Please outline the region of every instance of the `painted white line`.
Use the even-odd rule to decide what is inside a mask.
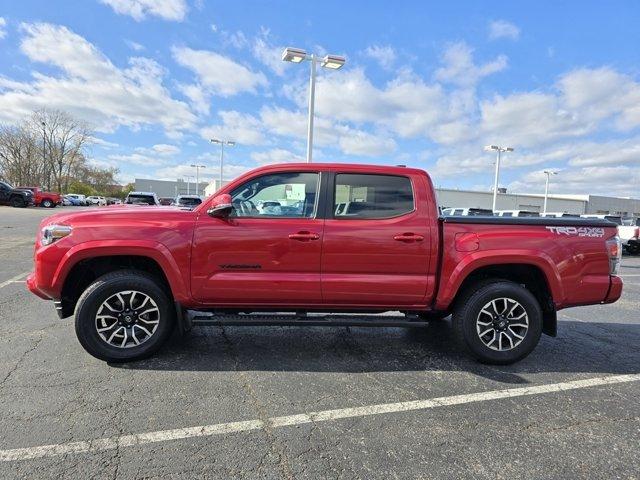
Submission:
[[[256,419],[245,421],[207,425],[127,435],[83,441],[4,450],[0,450],[0,462],[6,462],[81,453],[91,453],[125,447],[198,437],[204,437],[260,430],[266,427],[274,428],[374,415],[430,409],[439,407],[558,392],[562,392],[592,387],[640,381],[640,374],[606,376],[566,382],[475,393],[421,400],[337,409],[268,418],[266,421]]]
[[[640,274],[624,274],[626,275],[621,275],[621,276],[623,279],[627,277],[640,277]]]
[[[0,284],[0,288],[6,287],[6,286],[10,284],[24,279],[30,272],[26,272],[21,274],[20,274],[13,277],[1,283]]]

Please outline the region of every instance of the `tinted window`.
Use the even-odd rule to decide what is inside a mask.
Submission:
[[[410,180],[406,177],[398,176],[359,174],[337,174],[336,178],[334,206],[334,217],[340,219],[378,219],[394,217],[411,212],[414,208],[413,194]]]
[[[179,205],[190,206],[194,206],[198,205],[202,203],[202,200],[199,198],[185,198],[183,197],[178,200]]]
[[[311,218],[315,215],[319,175],[315,173],[281,173],[279,174],[265,175],[251,180],[234,189],[231,193],[234,210],[232,215],[237,217],[300,218]]]
[[[470,210],[469,208],[469,215],[472,216],[493,216],[493,212],[492,210],[482,209],[471,208]]]
[[[540,216],[538,212],[522,211],[520,211],[518,215],[520,217],[538,217]]]
[[[501,215],[501,216],[508,217],[512,217],[512,212],[503,212]]]
[[[621,217],[615,216],[605,216],[604,218],[607,220],[612,222],[618,225],[620,225],[622,224]]]
[[[125,203],[130,204],[135,204],[156,205],[154,197],[146,195],[128,195],[127,199],[126,199]]]

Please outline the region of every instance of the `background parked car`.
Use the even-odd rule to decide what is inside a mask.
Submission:
[[[37,206],[49,208],[54,208],[58,205],[62,205],[62,197],[60,193],[54,192],[49,192],[41,190],[40,187],[33,187],[28,186],[24,187],[18,187],[18,189],[27,190],[32,191],[34,199],[34,204]]]
[[[496,210],[494,213],[495,216],[508,217],[540,217],[540,212],[521,210]]]
[[[158,197],[155,193],[149,192],[133,191],[128,194],[125,200],[124,204],[133,204],[152,205],[156,206],[160,204]]]
[[[160,197],[159,199],[160,205],[164,206],[168,206],[175,205],[175,199],[170,197]]]
[[[442,216],[450,216],[454,215],[459,216],[493,216],[493,212],[491,209],[473,208],[460,208],[450,207],[442,210]]]
[[[99,196],[90,196],[86,199],[89,204],[90,205],[105,206],[107,205],[107,201],[105,197]]]
[[[186,206],[192,208],[202,203],[202,199],[196,195],[178,195],[175,200],[175,204],[179,206]]]
[[[28,190],[17,189],[6,182],[0,181],[0,204],[10,205],[14,207],[26,207],[35,203],[34,202],[33,193]]]
[[[623,222],[622,217],[613,215],[583,214],[582,218],[596,218],[609,220],[617,225],[618,235],[622,244],[624,251],[629,254],[634,255],[640,254],[640,228],[632,224],[627,225],[628,222]]]
[[[554,218],[580,218],[580,215],[561,212],[548,212],[544,213],[540,214],[541,217]]]
[[[75,194],[71,193],[66,195],[67,198],[73,199],[77,200],[78,204],[82,206],[87,206],[88,204],[85,195],[79,194]]]

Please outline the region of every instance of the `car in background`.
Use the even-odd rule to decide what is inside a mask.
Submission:
[[[72,201],[74,201],[74,200],[78,202],[77,204],[81,206],[86,206],[90,204],[87,201],[86,196],[81,194],[77,194],[69,193],[71,194],[66,194],[66,197]]]
[[[607,220],[616,224],[617,225],[622,225],[622,217],[617,215],[603,214],[584,214],[580,216],[582,217],[580,218],[594,219],[602,219]]]
[[[101,196],[90,196],[86,199],[89,204],[90,205],[105,206],[107,205],[107,201],[105,197]]]
[[[29,190],[18,189],[3,181],[0,181],[0,204],[9,205],[13,207],[26,207],[34,204],[34,198],[33,193]]]
[[[540,217],[553,218],[580,218],[580,214],[573,214],[562,212],[545,212],[547,213],[542,213],[541,212]]]
[[[158,206],[160,203],[158,196],[153,192],[131,191],[127,196],[124,202],[125,204],[146,205]]]
[[[35,187],[28,186],[24,187],[16,187],[19,189],[32,191],[34,199],[34,205],[47,208],[54,208],[58,205],[62,205],[62,197],[60,193],[54,192],[49,192],[41,190],[40,187]]]
[[[448,208],[444,208],[441,213],[444,216],[493,216],[493,212],[491,209],[475,208],[458,208],[450,207]]]
[[[633,225],[626,225],[630,222],[624,222],[621,216],[604,214],[585,214],[580,217],[591,219],[604,219],[614,223],[617,225],[618,235],[621,241],[624,251],[629,254],[634,255],[640,254],[640,227]]]
[[[84,204],[85,203],[75,196],[71,195],[63,195],[62,198],[62,205],[67,206],[83,206]]]
[[[175,205],[175,199],[170,197],[160,197],[159,199],[160,205],[165,206],[170,206]]]
[[[196,195],[178,195],[175,200],[175,205],[180,206],[184,206],[192,208],[202,203],[202,199]]]
[[[122,204],[122,200],[114,197],[106,197],[107,205],[117,205]]]
[[[540,217],[540,212],[521,210],[496,210],[494,213],[495,216],[506,217]]]

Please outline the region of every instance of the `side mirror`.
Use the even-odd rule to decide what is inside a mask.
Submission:
[[[217,196],[213,199],[207,212],[208,215],[215,218],[225,218],[229,216],[233,210],[232,197],[228,194],[223,194]]]

